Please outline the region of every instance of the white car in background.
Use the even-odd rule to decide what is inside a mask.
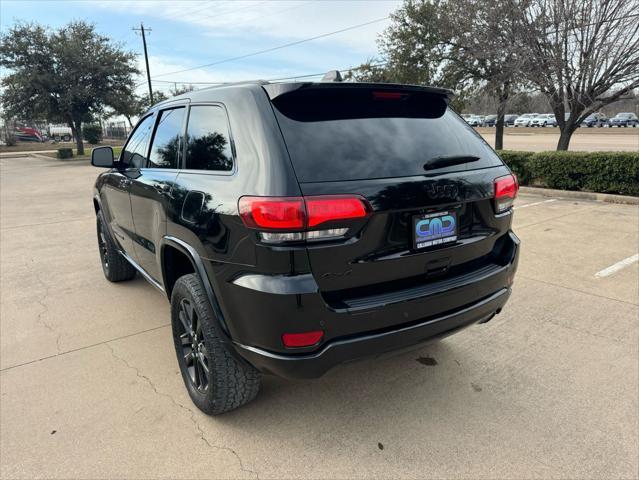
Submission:
[[[483,121],[482,117],[477,115],[470,115],[469,118],[464,119],[466,120],[466,121],[469,125],[474,127],[478,127],[482,125]]]
[[[515,120],[514,125],[516,127],[527,127],[531,126],[531,123],[533,119],[539,116],[539,114],[537,113],[528,113],[522,115]]]
[[[556,127],[557,125],[556,119],[554,114],[542,114],[533,118],[530,123],[530,127],[545,127],[549,126]]]

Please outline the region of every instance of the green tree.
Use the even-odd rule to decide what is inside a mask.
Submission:
[[[0,37],[0,65],[9,72],[1,81],[3,89],[1,100],[5,110],[9,115],[27,118],[45,117],[50,121],[63,121],[71,127],[77,143],[78,156],[84,154],[82,124],[103,113],[105,108],[116,105],[132,95],[135,75],[139,73],[135,66],[135,54],[126,51],[107,37],[97,33],[94,25],[81,21],[74,21],[54,32],[38,24],[18,23]]]
[[[155,104],[165,101],[170,97],[160,90],[154,90],[153,95],[154,104],[151,101],[148,92],[144,94],[121,98],[117,104],[113,106],[113,114],[125,116],[131,128],[133,128],[133,117],[139,117],[142,115]],[[169,91],[171,97],[192,91],[195,89],[191,84],[184,84],[179,87],[177,85]]]
[[[134,126],[132,121],[133,117],[139,117],[142,115],[153,106],[148,93],[146,93],[140,96],[134,95],[119,98],[112,106],[112,114],[125,116],[131,128]],[[154,103],[158,103],[168,99],[168,98],[162,91],[153,91]]]

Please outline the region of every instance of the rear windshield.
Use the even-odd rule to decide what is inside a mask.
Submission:
[[[274,99],[275,112],[290,154],[299,182],[319,182],[398,177],[484,168],[501,165],[501,160],[479,135],[448,107],[444,97],[427,92],[405,91],[394,92],[344,88],[324,89],[289,92]],[[425,170],[424,165],[437,159],[458,158],[479,158],[468,162],[457,162],[453,165]]]

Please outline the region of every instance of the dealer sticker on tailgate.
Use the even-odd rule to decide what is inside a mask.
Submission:
[[[444,211],[427,214],[419,215],[413,217],[414,246],[418,249],[448,243],[457,241],[457,212],[453,211]]]

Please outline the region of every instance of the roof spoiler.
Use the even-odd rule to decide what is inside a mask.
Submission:
[[[332,80],[319,82],[272,83],[263,85],[262,86],[271,100],[291,92],[301,90],[326,89],[368,89],[411,92],[412,91],[417,91],[445,97],[447,102],[455,94],[452,90],[436,87],[398,84],[345,82]],[[324,76],[326,77],[332,72]]]

